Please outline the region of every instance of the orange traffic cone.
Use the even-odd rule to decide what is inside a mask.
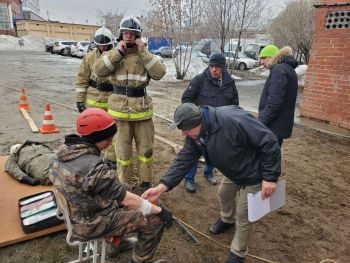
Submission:
[[[26,89],[22,87],[20,90],[22,94],[21,93],[19,104],[17,107],[19,109],[29,109],[30,107],[30,105],[28,103],[26,95],[25,96]]]
[[[56,133],[60,131],[57,129],[55,123],[54,125],[53,117],[51,113],[50,104],[46,104],[45,109],[45,113],[43,119],[43,125],[39,128],[40,132],[44,134],[51,133]]]

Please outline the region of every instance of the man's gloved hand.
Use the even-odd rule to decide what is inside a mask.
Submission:
[[[161,208],[162,209],[160,213],[156,215],[164,222],[164,226],[168,229],[172,226],[173,221],[173,217],[172,212],[168,209],[162,204],[159,204],[159,205]]]
[[[84,111],[85,109],[86,111],[86,106],[84,102],[77,102],[77,108],[79,112],[80,113]]]

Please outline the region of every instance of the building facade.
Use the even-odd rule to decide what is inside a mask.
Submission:
[[[321,5],[315,5],[316,10],[315,19],[315,30],[313,36],[313,40],[310,57],[301,106],[300,116],[307,117],[318,120],[350,130],[350,31],[350,2],[347,0],[323,0]]]
[[[64,23],[48,21],[39,21],[22,19],[17,20],[17,34],[19,38],[26,35],[48,37],[56,39],[67,40],[74,40],[79,41],[86,40],[91,41],[94,39],[94,35],[95,31],[99,28],[99,26],[87,25],[76,24]]]
[[[21,1],[19,0],[0,0],[0,34],[8,35],[12,35],[15,36],[16,34],[15,26],[15,22],[17,18],[21,17]]]
[[[35,20],[45,20],[41,17],[40,16],[40,7],[39,0],[22,0],[22,19]]]

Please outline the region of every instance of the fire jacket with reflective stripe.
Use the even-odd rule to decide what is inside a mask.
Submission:
[[[90,79],[100,83],[105,83],[110,84],[108,77],[98,77],[95,73],[94,67],[96,61],[101,55],[97,47],[85,55],[81,63],[76,80],[76,102],[84,102],[88,105],[92,107],[96,107],[106,109],[108,108],[107,104],[109,95],[112,93],[110,92],[100,91],[93,87],[89,86]]]
[[[128,49],[124,55],[116,49],[113,49],[103,54],[102,57],[97,60],[95,67],[96,74],[100,77],[110,77],[110,81],[114,86],[127,87],[128,89],[145,88],[148,84],[150,79],[159,80],[165,75],[166,71],[165,65],[154,55],[146,50],[138,52],[137,47]],[[143,97],[129,97],[120,94],[112,93],[108,100],[108,113],[114,118],[118,120],[134,121],[150,119],[153,115],[153,106],[151,97],[147,95]]]

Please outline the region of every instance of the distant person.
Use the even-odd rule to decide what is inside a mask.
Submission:
[[[145,44],[141,39],[141,35],[142,29],[139,20],[133,17],[126,17],[122,19],[119,28],[119,41],[117,47],[104,54],[96,63],[95,70],[98,77],[110,77],[110,80],[113,85],[113,92],[108,100],[108,112],[114,119],[118,120],[118,128],[116,149],[117,159],[117,172],[119,179],[123,182],[130,183],[134,174],[132,145],[134,140],[136,144],[138,168],[139,185],[142,190],[148,189],[151,185],[153,174],[153,147],[154,139],[153,108],[152,98],[147,94],[147,87],[151,79],[158,80],[162,78],[166,72],[165,66],[156,56],[152,54],[145,48]]]
[[[262,49],[259,55],[261,63],[266,69],[270,69],[270,73],[265,84],[260,98],[259,109],[259,120],[266,126],[271,129],[273,133],[277,136],[280,145],[282,147],[283,139],[290,138],[293,130],[295,107],[298,88],[298,81],[295,69],[298,65],[296,60],[292,55],[292,49],[287,46],[279,50],[275,45],[268,45]]]
[[[110,30],[104,27],[101,27],[95,33],[94,43],[98,46],[96,48],[86,54],[81,62],[75,84],[76,88],[76,102],[78,111],[80,112],[84,111],[88,107],[100,108],[106,110],[108,109],[108,99],[113,90],[113,86],[110,82],[108,77],[98,77],[95,72],[95,64],[97,59],[101,57],[103,52],[107,51],[113,48],[114,42],[114,37]],[[114,146],[113,145],[104,151],[104,160],[109,163],[114,167],[116,166],[116,158]],[[112,142],[115,146],[116,141]]]
[[[135,244],[130,263],[152,262],[154,256],[161,239],[164,227],[170,227],[172,223],[172,213],[164,207],[155,205],[128,191],[128,186],[120,183],[113,169],[103,162],[100,156],[100,152],[111,144],[113,136],[117,131],[116,123],[106,111],[96,108],[90,108],[79,114],[76,123],[78,135],[69,135],[65,137],[65,142],[59,149],[55,156],[50,177],[54,185],[67,201],[73,228],[73,238],[83,241],[104,237],[109,240],[116,236],[120,237],[132,233],[137,233],[138,240]],[[109,251],[110,257],[117,255],[118,249],[110,246]],[[123,248],[131,248],[127,239],[122,239]]]
[[[239,99],[234,80],[226,69],[226,59],[224,55],[220,53],[215,53],[209,57],[209,65],[203,72],[192,79],[189,85],[182,95],[182,103],[187,103],[185,102],[193,103],[199,106],[204,106],[206,105],[214,107],[229,105],[239,105]],[[198,160],[186,176],[185,177],[185,188],[187,192],[194,193],[195,191],[195,183],[194,178],[197,172]],[[209,184],[215,185],[217,182],[216,178],[214,177],[213,168],[210,164],[206,163],[204,169],[204,175]]]
[[[269,197],[276,189],[278,179],[280,175],[280,149],[276,136],[265,126],[246,111],[237,106],[224,106],[215,108],[206,106],[200,108],[191,103],[184,103],[177,108],[174,115],[174,122],[171,127],[180,129],[186,138],[184,146],[167,172],[161,179],[157,186],[146,191],[142,196],[150,201],[158,200],[163,193],[171,190],[177,186],[197,161],[200,156],[204,155],[206,161],[221,171],[224,176],[220,184],[219,193],[221,209],[220,218],[209,229],[212,234],[220,234],[235,226],[235,233],[231,245],[231,252],[226,263],[243,263],[247,252],[248,241],[253,229],[253,223],[248,220],[247,193],[256,193],[261,190],[262,199]]]
[[[5,171],[22,183],[30,185],[35,185],[39,184],[46,185],[50,185],[51,183],[49,179],[49,170],[51,165],[52,165],[54,153],[48,146],[43,143],[30,141],[29,140],[21,144],[17,144],[12,146],[10,150],[10,154],[6,162],[5,167]]]

